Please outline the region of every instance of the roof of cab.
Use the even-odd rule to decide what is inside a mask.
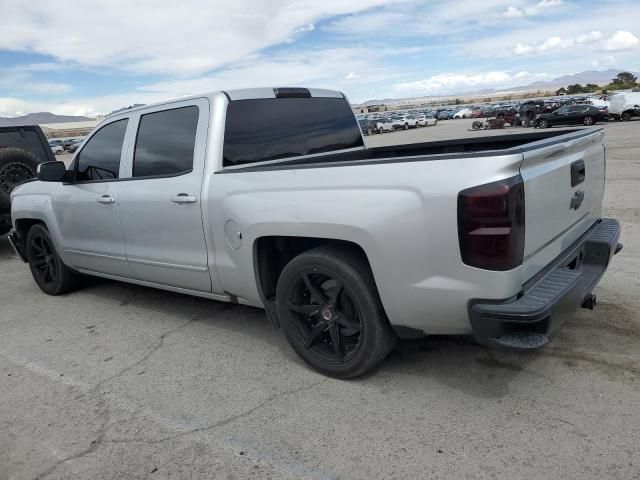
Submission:
[[[170,99],[163,101],[144,105],[119,111],[107,117],[110,119],[119,115],[125,115],[129,113],[148,108],[199,98],[210,98],[223,93],[230,101],[252,99],[260,99],[277,98],[277,91],[291,90],[308,92],[308,96],[319,98],[319,97],[328,98],[346,98],[342,92],[334,90],[315,88],[283,87],[261,87],[259,88],[236,89],[203,93],[203,94],[192,95]]]

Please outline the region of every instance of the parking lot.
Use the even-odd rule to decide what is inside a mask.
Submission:
[[[402,343],[375,371],[358,380],[340,381],[324,377],[304,366],[279,331],[273,330],[262,311],[103,280],[88,281],[84,289],[69,295],[50,298],[39,291],[25,264],[16,258],[5,239],[0,240],[0,399],[0,479],[214,478],[333,479],[595,478],[638,479],[640,468],[640,192],[640,121],[606,123],[607,174],[603,214],[622,221],[624,246],[597,289],[598,305],[595,311],[579,310],[543,350],[525,355],[490,351],[463,337],[441,337]],[[524,132],[521,128],[468,132],[472,120],[446,120],[435,126],[366,137],[370,146]]]

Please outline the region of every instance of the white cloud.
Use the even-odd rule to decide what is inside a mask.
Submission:
[[[628,31],[618,31],[613,35],[604,41],[602,45],[606,51],[617,51],[626,50],[634,48],[638,46],[640,42],[638,38],[632,33]]]
[[[29,101],[13,97],[0,98],[0,116],[14,116],[16,111],[49,111],[60,114],[79,115],[93,115],[107,113],[117,108],[136,103],[153,103],[186,95],[236,88],[247,88],[261,86],[311,86],[338,89],[349,92],[370,88],[370,84],[393,79],[396,74],[380,65],[383,57],[415,52],[416,48],[384,49],[377,50],[363,47],[307,51],[303,53],[273,56],[268,57],[254,56],[244,62],[238,62],[216,73],[182,79],[174,79],[143,85],[136,91],[125,94],[96,96],[89,98],[78,98],[70,102],[42,101]],[[366,97],[353,97],[352,100],[366,100]]]
[[[175,75],[192,75],[202,73],[240,60],[267,47],[284,43],[302,32],[311,30],[317,21],[332,16],[361,12],[379,5],[386,5],[396,0],[263,0],[212,1],[208,0],[156,0],[152,2],[132,2],[128,0],[99,0],[88,4],[80,0],[61,0],[54,2],[2,2],[2,27],[0,31],[0,49],[33,52],[51,56],[60,61],[95,67],[107,67],[141,73],[151,73]]]
[[[613,51],[626,50],[637,47],[640,42],[637,37],[630,32],[626,31],[618,31],[609,37],[605,37],[601,31],[596,30],[585,34],[581,34],[574,37],[567,37],[553,36],[540,43],[523,44],[519,43],[511,49],[514,55],[518,55],[539,54],[551,51],[562,50],[577,47],[588,47],[600,50]]]
[[[31,72],[36,71],[43,71],[38,69],[46,64],[37,64],[33,65],[22,66],[19,68],[9,68],[0,70],[0,88],[5,95],[19,95],[23,94],[34,95],[55,95],[66,94],[72,91],[72,86],[66,83],[58,82],[34,80]]]
[[[537,8],[543,8],[556,7],[561,5],[564,3],[563,0],[542,0],[537,4]]]
[[[504,11],[502,15],[507,18],[514,18],[523,17],[527,14],[524,10],[514,6],[509,6],[506,11]]]
[[[432,76],[426,79],[412,82],[399,83],[392,87],[395,92],[406,95],[434,95],[443,94],[462,93],[466,91],[476,91],[487,88],[504,88],[531,83],[535,81],[547,79],[547,73],[532,73],[525,71],[520,71],[515,73],[511,73],[504,71],[491,71],[488,72],[468,74],[460,73],[449,73]]]
[[[423,94],[435,94],[473,88],[477,88],[507,84],[513,77],[506,72],[498,71],[473,74],[470,75],[449,73],[432,76],[426,79],[412,82],[400,83],[393,86],[393,90],[400,93]]]
[[[530,16],[535,16],[540,14],[542,10],[562,5],[564,2],[561,0],[542,0],[534,6],[526,6],[521,8],[513,5],[508,6],[508,7],[502,14],[503,17],[508,18],[518,18]]]
[[[610,55],[604,57],[600,60],[593,60],[591,63],[592,66],[596,68],[601,67],[610,67],[614,65],[616,61],[614,57]]]

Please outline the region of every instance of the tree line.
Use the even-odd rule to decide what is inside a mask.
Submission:
[[[574,84],[563,87],[556,91],[556,95],[587,93],[593,93],[599,91],[632,89],[640,86],[635,75],[629,72],[620,72],[612,79],[610,83],[604,86],[589,83],[584,86],[580,84]]]

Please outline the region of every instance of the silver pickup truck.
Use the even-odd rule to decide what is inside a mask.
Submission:
[[[606,170],[602,129],[560,130],[372,148],[366,148],[351,107],[342,93],[320,89],[268,88],[220,92],[128,110],[105,119],[79,148],[68,169],[60,161],[40,165],[37,180],[18,187],[12,194],[12,243],[44,293],[58,295],[74,289],[83,273],[223,301],[264,308],[274,325],[281,326],[292,347],[308,364],[328,375],[344,378],[360,375],[384,359],[398,338],[429,334],[473,334],[482,345],[515,350],[538,348],[547,344],[549,334],[580,306],[594,308],[592,291],[620,246],[618,221],[600,218]]]

